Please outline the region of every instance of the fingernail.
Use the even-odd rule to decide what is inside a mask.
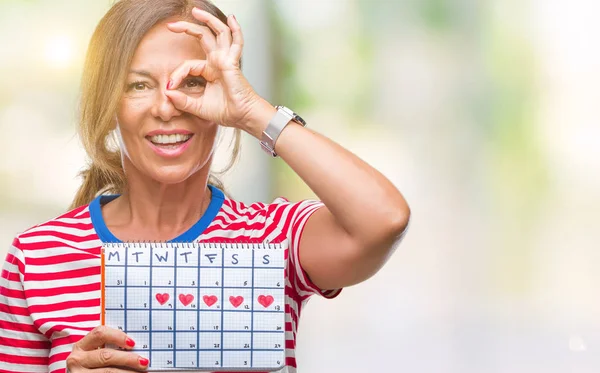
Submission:
[[[131,347],[134,347],[135,346],[135,342],[130,338],[127,338],[126,340],[126,344]]]
[[[232,14],[232,17],[237,24],[238,22],[236,16]]]
[[[173,81],[171,80],[170,79],[167,85],[167,88],[168,90],[171,89],[172,85],[173,85]]]
[[[150,361],[146,358],[140,357],[139,361],[141,365],[146,366],[148,366],[149,362]]]

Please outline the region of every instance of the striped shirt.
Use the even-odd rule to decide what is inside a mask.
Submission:
[[[101,206],[119,196],[99,196],[88,205],[79,207],[47,222],[37,225],[18,235],[9,248],[0,279],[0,372],[66,372],[66,360],[74,344],[100,323],[101,271],[101,247],[103,242],[120,242],[108,229],[102,217]],[[323,203],[316,201],[302,201],[294,204],[280,197],[270,204],[256,203],[248,205],[228,198],[219,190],[209,185],[212,191],[212,198],[209,206],[201,219],[185,233],[173,240],[179,242],[240,240],[279,242],[287,239],[289,243],[286,268],[285,303],[286,366],[280,373],[296,373],[295,344],[299,317],[303,306],[313,293],[329,298],[337,296],[341,289],[322,291],[312,284],[301,267],[298,258],[298,248],[303,229],[308,219]]]

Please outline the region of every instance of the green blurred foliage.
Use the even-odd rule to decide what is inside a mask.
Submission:
[[[453,22],[452,15],[452,3],[448,0],[421,0],[417,2],[418,11],[425,24],[431,29],[434,29],[440,31],[446,31],[451,28]]]
[[[498,246],[490,264],[496,273],[496,281],[501,291],[526,295],[529,289],[532,274],[535,264],[531,250],[534,245],[523,245],[523,241],[530,236],[541,213],[541,208],[547,194],[548,176],[538,140],[535,116],[535,61],[531,45],[517,34],[503,28],[504,23],[490,19],[485,51],[490,77],[490,94],[487,98],[490,112],[485,127],[487,138],[483,140],[489,144],[489,162],[486,175],[490,200],[494,202],[494,210],[504,227],[503,233],[494,244]],[[506,268],[512,269],[507,273]]]

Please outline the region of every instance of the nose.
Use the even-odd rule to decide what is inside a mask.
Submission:
[[[162,121],[167,122],[174,117],[179,116],[183,113],[175,107],[169,98],[165,95],[163,90],[158,90],[155,99],[155,101],[152,106],[151,113],[154,117],[160,118]]]

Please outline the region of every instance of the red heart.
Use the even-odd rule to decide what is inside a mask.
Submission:
[[[180,294],[179,297],[179,299],[184,306],[187,306],[194,300],[194,296],[191,294]]]
[[[163,305],[168,301],[170,297],[168,293],[161,294],[159,293],[155,296],[157,300],[161,305]]]
[[[274,302],[274,300],[273,296],[269,295],[265,296],[266,295],[262,295],[258,296],[258,302],[266,308]]]
[[[208,295],[204,295],[203,298],[204,301],[207,306],[210,307],[217,302],[218,299],[217,296],[213,295],[209,296]]]
[[[238,297],[230,296],[229,301],[230,299],[231,304],[236,308],[238,307],[243,303],[244,299],[242,296],[236,296]]]

